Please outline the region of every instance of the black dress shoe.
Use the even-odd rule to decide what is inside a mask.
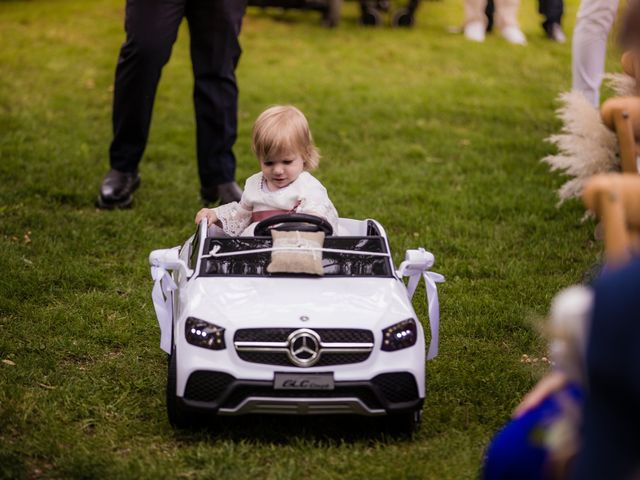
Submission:
[[[215,204],[219,199],[219,204],[221,205],[237,201],[239,202],[242,196],[243,191],[236,182],[230,182],[221,184],[211,187],[201,187],[201,197],[205,207]]]
[[[101,185],[99,196],[96,203],[97,207],[103,209],[129,208],[133,201],[133,192],[140,186],[140,177],[138,172],[121,172],[112,168],[106,175]]]

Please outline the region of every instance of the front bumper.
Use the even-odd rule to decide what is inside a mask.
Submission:
[[[272,381],[239,380],[228,374],[221,372],[200,370],[192,373],[187,382],[184,397],[179,397],[178,401],[187,409],[211,412],[221,415],[268,414],[286,414],[303,415],[326,414],[350,414],[374,416],[415,410],[421,408],[424,400],[419,395],[415,377],[409,372],[398,372],[381,374],[368,381],[349,381],[335,382],[334,390],[276,390]]]

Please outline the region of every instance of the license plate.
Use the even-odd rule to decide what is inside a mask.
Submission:
[[[334,382],[333,373],[304,374],[292,373],[278,373],[276,372],[274,376],[274,389],[279,390],[334,390]]]

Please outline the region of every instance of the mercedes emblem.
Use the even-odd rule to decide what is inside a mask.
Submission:
[[[321,341],[319,336],[315,331],[308,329],[298,329],[290,334],[287,340],[287,348],[286,352],[289,359],[294,365],[302,367],[309,367],[314,365],[320,359]]]

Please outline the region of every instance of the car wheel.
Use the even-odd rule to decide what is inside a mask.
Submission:
[[[166,404],[169,423],[176,429],[183,429],[193,427],[196,422],[192,413],[187,411],[179,404],[176,393],[176,388],[177,370],[175,348],[174,348],[168,359],[168,369],[166,393]]]
[[[361,18],[360,20],[363,25],[370,26],[379,26],[382,22],[382,17],[379,11],[372,7],[368,6],[365,1],[361,6]]]
[[[396,12],[393,16],[392,21],[392,26],[397,27],[412,27],[414,23],[414,16],[406,9],[401,9]]]
[[[421,423],[422,411],[421,409],[417,409],[406,412],[389,414],[387,418],[387,426],[391,433],[411,437],[418,432]]]

